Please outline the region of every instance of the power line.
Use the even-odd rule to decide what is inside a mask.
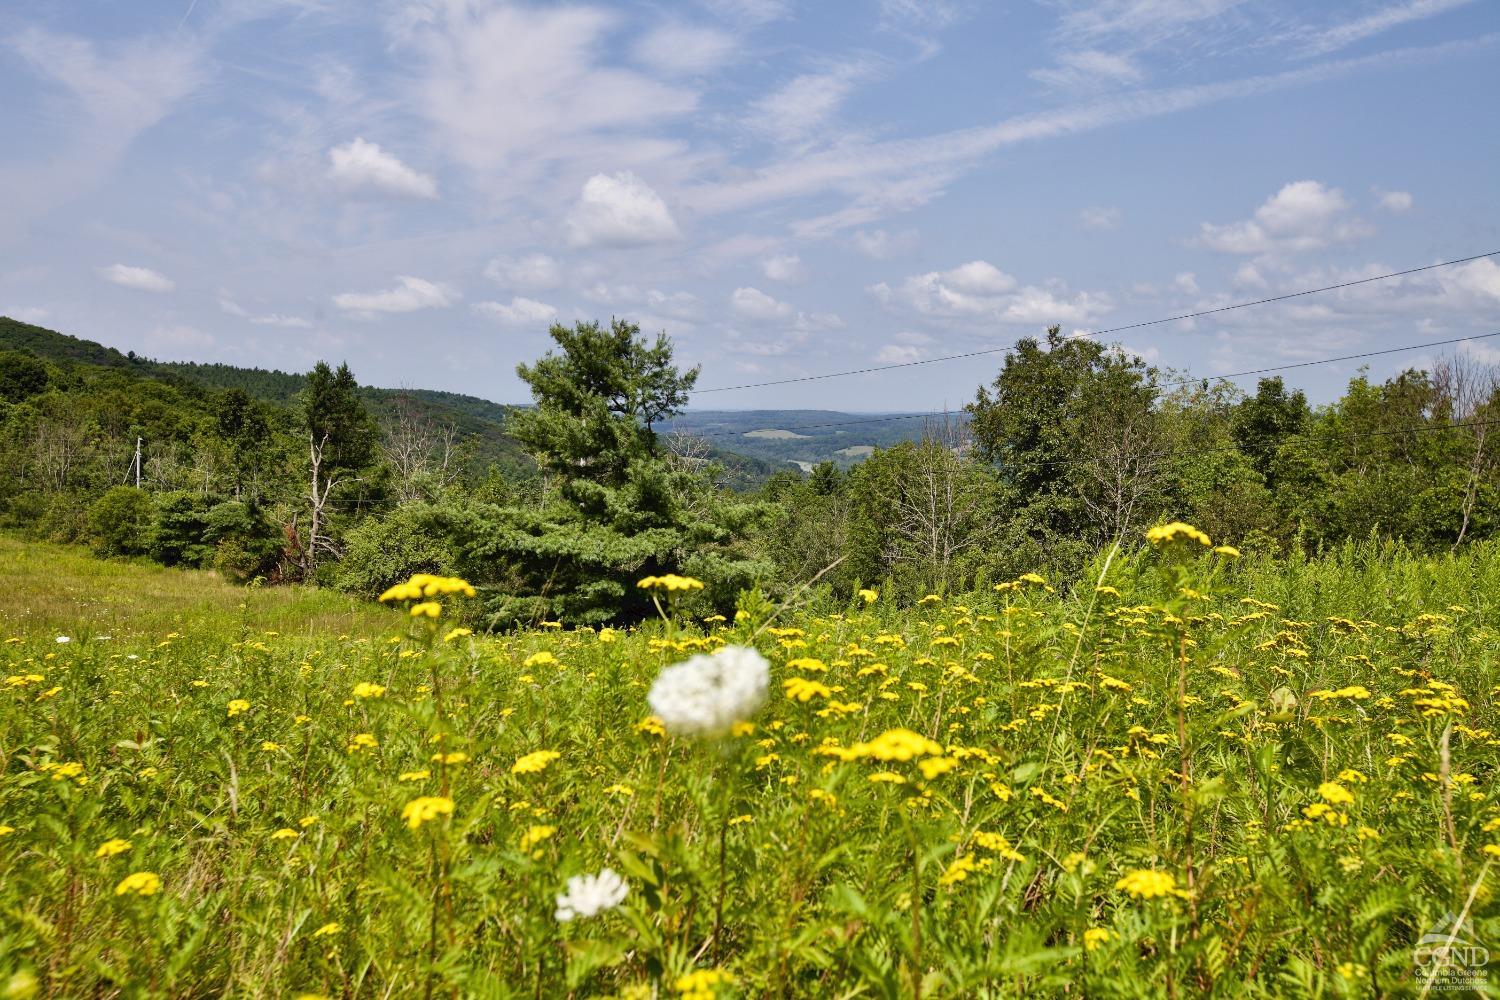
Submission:
[[[1089,332],[1087,336],[1096,337],[1217,314],[1390,279],[1444,267],[1466,263],[1500,254],[1500,249],[1460,258],[1370,277],[1243,302]],[[695,395],[775,386],[887,371],[1003,353],[1014,349],[1016,344],[907,362],[752,383],[691,390]]]
[[[1168,387],[1210,382],[1290,370],[1456,344],[1500,336],[1500,330],[1485,333],[1363,352],[1234,372],[1169,380],[1157,383],[1158,387]],[[792,425],[782,429],[794,432],[800,430],[945,416],[956,412],[944,410],[891,415],[843,421],[837,421]],[[744,432],[728,431],[695,433],[684,429],[685,433],[701,438],[744,437]]]

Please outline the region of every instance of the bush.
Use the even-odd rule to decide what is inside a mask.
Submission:
[[[139,489],[128,486],[116,486],[107,491],[90,506],[88,513],[88,530],[93,547],[99,554],[109,556],[133,556],[145,554],[150,548],[155,510],[150,495]]]
[[[394,584],[408,579],[413,573],[423,572],[445,575],[453,573],[453,554],[439,525],[440,509],[427,503],[413,503],[398,507],[384,518],[370,517],[351,529],[345,537],[346,551],[344,558],[338,565],[334,584],[342,590],[374,598]]]
[[[158,495],[150,549],[151,558],[166,565],[204,566],[213,558],[213,546],[207,541],[208,525],[208,503],[206,497],[185,491],[173,491]]]
[[[237,501],[226,501],[211,508],[207,513],[205,540],[214,546],[212,567],[228,580],[239,583],[270,575],[275,569],[283,548],[283,538],[278,528],[255,506]]]

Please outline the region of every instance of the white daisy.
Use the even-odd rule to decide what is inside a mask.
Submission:
[[[725,735],[735,723],[750,718],[765,702],[769,685],[769,663],[756,649],[740,646],[726,646],[709,655],[696,655],[684,662],[664,668],[648,693],[648,704],[668,731],[681,735],[711,737]]]
[[[628,894],[628,885],[621,876],[609,868],[604,868],[599,873],[575,876],[566,882],[566,892],[557,894],[555,918],[560,922],[568,922],[579,917],[587,918],[615,908],[620,905]]]

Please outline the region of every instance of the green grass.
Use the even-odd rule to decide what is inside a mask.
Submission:
[[[237,629],[309,635],[367,632],[390,626],[390,612],[344,594],[306,587],[247,588],[230,584],[211,571],[167,569],[148,561],[99,560],[80,547],[26,541],[0,534],[0,627],[7,635],[27,637],[153,635],[207,629],[233,635]]]
[[[741,623],[652,625],[621,634],[563,630],[446,639],[452,617],[411,619],[310,591],[243,593],[206,576],[89,560],[75,551],[3,541],[4,613],[13,639],[0,652],[0,990],[56,996],[467,996],[1146,997],[1417,996],[1424,986],[1413,949],[1450,912],[1465,915],[1459,943],[1500,940],[1497,683],[1500,547],[1435,559],[1366,546],[1284,564],[1146,552],[1111,561],[1104,591],[1055,594],[1036,582],[899,609],[886,603],[771,612],[749,599]],[[771,662],[771,694],[748,733],[708,743],[663,733],[648,720],[647,692],[663,666],[726,643],[755,645]],[[630,889],[620,908],[564,924],[552,912],[568,878],[610,866]],[[419,797],[452,808],[412,827],[402,812]],[[725,983],[692,993],[692,972],[722,973]],[[536,770],[515,765],[537,750],[558,755]]]

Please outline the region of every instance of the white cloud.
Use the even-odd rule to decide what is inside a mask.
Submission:
[[[437,197],[437,187],[434,179],[409,167],[375,143],[357,137],[349,143],[331,148],[328,153],[329,164],[327,177],[350,189],[371,188],[387,193],[428,199]]]
[[[872,231],[858,230],[850,238],[851,245],[860,253],[874,259],[885,259],[913,250],[918,242],[915,232],[891,233],[884,229],[877,229]]]
[[[1196,294],[1200,291],[1196,276],[1193,272],[1180,272],[1174,277],[1173,281],[1174,287],[1181,292],[1188,294]]]
[[[487,263],[484,270],[484,276],[501,285],[526,290],[547,290],[561,286],[563,279],[562,270],[557,260],[544,253],[534,253],[518,257],[497,257]]]
[[[754,287],[738,287],[730,295],[730,306],[737,314],[759,322],[770,322],[790,319],[795,313],[795,309],[789,304],[779,301]]]
[[[924,316],[970,324],[994,321],[1035,325],[1056,323],[1089,324],[1113,307],[1109,297],[1100,293],[1071,293],[1058,283],[1045,286],[1020,286],[1015,279],[986,261],[978,260],[942,272],[934,271],[909,277],[894,288],[883,281],[869,288],[875,300],[888,309],[914,312]]]
[[[397,286],[384,291],[366,293],[348,292],[335,295],[332,300],[337,307],[349,312],[366,316],[381,313],[405,313],[428,308],[442,308],[450,306],[461,298],[460,294],[446,286],[415,277],[402,275],[397,277]]]
[[[886,344],[879,349],[875,356],[875,362],[882,364],[908,364],[920,360],[923,356],[923,352],[920,348],[910,345]]]
[[[1437,278],[1444,291],[1451,295],[1493,304],[1500,303],[1500,265],[1492,258],[1483,258],[1440,271]]]
[[[1084,229],[1098,231],[1106,231],[1118,228],[1122,218],[1122,213],[1118,208],[1110,207],[1087,207],[1080,210],[1078,216],[1079,225]]]
[[[1083,91],[1139,83],[1145,75],[1128,56],[1088,49],[1062,53],[1058,58],[1058,66],[1032,70],[1029,76],[1046,86],[1054,89]]]
[[[734,37],[725,32],[714,29],[674,24],[667,24],[652,30],[639,40],[634,49],[634,56],[643,67],[674,75],[702,74],[721,67],[730,61],[737,47]]]
[[[632,172],[626,171],[614,174],[596,174],[585,183],[578,201],[569,215],[566,224],[569,242],[576,247],[594,246],[627,247],[674,241],[682,234],[661,196]]]
[[[250,317],[250,322],[255,325],[269,326],[290,329],[311,329],[314,325],[308,320],[301,317],[273,313],[269,314]]]
[[[913,29],[937,31],[948,27],[967,16],[972,5],[968,0],[879,0],[880,24],[884,27],[892,29]]]
[[[1383,210],[1395,214],[1400,214],[1409,211],[1413,205],[1413,197],[1409,192],[1393,190],[1389,191],[1382,191],[1378,189],[1375,192],[1378,198],[1378,207]]]
[[[826,72],[805,74],[794,78],[772,93],[752,102],[746,124],[754,131],[782,143],[793,143],[807,140],[824,128],[853,90],[857,81],[866,72],[862,66],[850,63]]]
[[[791,5],[790,0],[700,0],[704,5],[726,19],[749,24],[763,24],[789,15]]]
[[[99,268],[98,272],[104,280],[124,287],[146,292],[161,293],[172,292],[175,288],[175,282],[158,272],[148,268],[117,263],[106,267]]]
[[[412,14],[393,31],[398,45],[414,47],[422,58],[419,103],[454,158],[512,194],[521,180],[540,180],[552,167],[579,161],[638,167],[682,157],[682,143],[651,139],[648,130],[696,109],[697,94],[610,63],[615,32],[627,18],[600,6],[549,6],[497,5],[436,1],[411,7]]]
[[[539,325],[552,323],[557,318],[557,310],[551,305],[532,299],[516,296],[508,303],[492,301],[484,301],[476,303],[472,307],[475,313],[490,318],[507,325]]]
[[[1468,4],[1474,0],[1405,0],[1359,18],[1339,24],[1318,33],[1310,39],[1304,50],[1305,55],[1323,54],[1349,45],[1403,24],[1425,19]]]
[[[1288,183],[1258,208],[1252,219],[1223,225],[1202,223],[1198,241],[1208,249],[1235,254],[1265,254],[1292,253],[1322,248],[1334,243],[1360,239],[1372,234],[1371,226],[1351,214],[1351,204],[1341,191],[1313,180]]]
[[[807,269],[797,254],[782,254],[768,258],[762,262],[762,272],[768,279],[784,283],[796,284],[805,281],[807,277]]]
[[[1201,30],[1201,23],[1221,16],[1245,0],[1097,0],[1073,5],[1062,17],[1059,30],[1064,37],[1088,39],[1122,38],[1140,47],[1149,47],[1189,30]]]

